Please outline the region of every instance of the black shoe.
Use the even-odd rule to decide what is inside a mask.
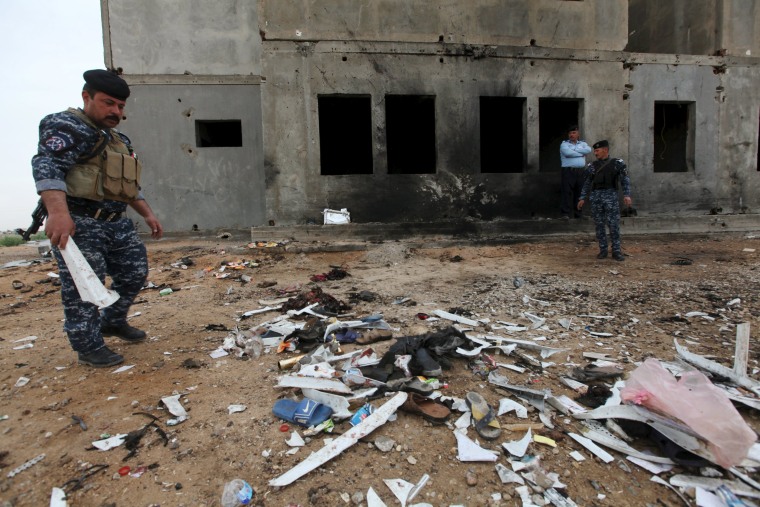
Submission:
[[[101,327],[102,336],[115,336],[128,342],[135,343],[143,341],[146,337],[146,333],[145,332],[127,324],[119,326],[105,326]]]
[[[600,251],[598,255],[597,254],[597,259],[604,259],[608,257],[608,253],[605,249],[604,251]]]
[[[620,252],[613,252],[613,254],[612,256],[614,260],[621,262],[625,260],[625,259],[624,255]]]
[[[417,365],[421,371],[421,375],[428,377],[438,377],[442,375],[442,370],[440,364],[433,359],[428,350],[424,348],[420,348],[415,353],[414,358]]]
[[[107,346],[104,346],[88,354],[78,353],[78,363],[98,368],[109,367],[122,363],[124,360],[123,356],[110,350]]]

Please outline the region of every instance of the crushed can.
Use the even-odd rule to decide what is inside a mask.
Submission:
[[[350,425],[355,426],[360,423],[370,415],[374,412],[374,408],[371,404],[367,403],[360,408],[356,413],[354,413],[350,420]]]

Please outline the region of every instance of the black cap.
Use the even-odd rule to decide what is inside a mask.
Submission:
[[[124,79],[112,71],[100,69],[94,69],[84,72],[83,76],[86,83],[95,90],[100,91],[120,100],[126,100],[130,94],[130,90],[128,85]]]
[[[609,147],[609,144],[607,140],[602,140],[597,142],[593,145],[593,149],[595,149]]]
[[[578,131],[579,129],[578,125],[569,125],[567,131],[567,132]]]

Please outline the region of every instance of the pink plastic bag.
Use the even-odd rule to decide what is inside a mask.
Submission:
[[[678,381],[655,359],[650,358],[632,372],[621,392],[621,400],[640,405],[680,420],[706,441],[711,452],[715,455],[717,463],[725,468],[729,468],[742,462],[756,439],[756,434],[745,422],[724,392],[712,384],[705,375],[697,371],[684,372]]]

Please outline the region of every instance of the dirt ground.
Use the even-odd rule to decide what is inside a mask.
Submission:
[[[527,323],[523,311],[546,318],[546,327],[508,335],[519,339],[548,338],[540,344],[568,349],[550,358],[556,365],[523,373],[499,369],[512,383],[578,397],[558,379],[574,367],[586,365],[582,352],[607,353],[629,373],[645,358],[675,359],[674,338],[687,341],[690,350],[732,366],[737,323],[749,322],[753,336],[760,327],[758,241],[752,235],[721,235],[697,237],[624,238],[625,262],[595,259],[596,247],[590,236],[488,246],[457,245],[444,248],[416,248],[405,242],[368,243],[366,251],[297,253],[279,248],[250,248],[243,239],[165,240],[147,243],[151,267],[149,282],[176,290],[162,297],[156,289],[143,289],[132,309],[131,324],[147,331],[150,340],[134,346],[109,337],[105,340],[134,368],[121,373],[78,365],[63,332],[60,294],[47,274],[58,271],[53,261],[0,270],[0,416],[0,475],[0,506],[48,506],[52,486],[61,487],[91,465],[106,464],[106,469],[86,479],[69,496],[69,506],[219,506],[224,483],[242,477],[255,488],[255,505],[365,505],[369,486],[389,505],[399,505],[382,479],[403,479],[415,484],[425,473],[431,478],[414,501],[440,506],[522,505],[514,484],[502,484],[492,463],[464,463],[457,460],[456,440],[450,426],[433,426],[418,417],[403,412],[333,460],[285,487],[272,490],[267,483],[322,447],[323,437],[335,437],[349,428],[348,422],[337,423],[333,435],[318,435],[292,456],[272,407],[278,398],[295,394],[277,388],[278,361],[296,354],[272,351],[252,360],[209,357],[236,325],[246,329],[279,315],[272,311],[238,322],[241,313],[261,307],[258,303],[309,289],[311,276],[341,265],[351,275],[343,280],[317,283],[325,292],[348,304],[351,294],[365,290],[378,294],[377,300],[351,305],[357,318],[379,312],[394,329],[394,338],[428,332],[450,324],[443,320],[420,320],[416,314],[455,309],[470,311],[473,319],[489,319],[476,330],[483,333],[499,321]],[[606,465],[565,434],[578,431],[575,421],[555,413],[554,429],[535,432],[557,440],[557,448],[531,442],[528,453],[539,457],[543,471],[558,473],[568,496],[581,506],[683,505],[680,499],[666,487],[650,482],[651,475],[612,450],[616,460]],[[443,372],[444,395],[463,398],[468,391],[479,391],[493,406],[509,394],[472,372],[466,359],[454,359],[451,369]],[[132,457],[123,446],[107,451],[92,450],[92,442],[103,436],[137,431],[151,420],[140,412],[156,415],[169,445],[154,431],[147,431]],[[190,419],[173,427],[165,423],[171,416],[159,404],[161,397],[179,394]],[[37,259],[37,247],[30,245],[0,249],[0,265],[17,259]],[[523,437],[523,431],[504,431],[497,441],[478,440],[486,449],[501,450],[501,443]],[[259,265],[224,272],[231,276],[217,279],[224,262],[254,261]],[[759,350],[753,339],[750,348],[750,374],[757,379]],[[372,444],[381,435],[397,442],[391,452],[382,452]],[[760,429],[758,414],[740,406],[739,412],[754,429]],[[9,472],[42,453],[45,459],[8,479]],[[511,413],[498,417],[502,426],[525,422]],[[120,476],[118,470],[125,465],[145,473]],[[497,362],[519,364],[515,356],[495,355]],[[34,335],[33,348],[15,349],[26,342],[16,341]],[[690,311],[708,312],[714,318],[684,317]],[[393,340],[372,345],[380,356]],[[228,414],[231,404],[247,405],[246,411]],[[576,449],[587,458],[579,463],[568,455]],[[529,422],[540,423],[536,409],[529,410]],[[699,471],[678,466],[669,474]],[[178,263],[185,257],[193,261],[185,270]],[[571,319],[570,330],[559,325],[560,319]],[[591,336],[590,331],[612,333],[609,337]],[[503,450],[497,462],[509,466]],[[71,417],[76,416],[86,423],[86,430]],[[238,278],[244,274],[252,280],[244,284]],[[344,344],[344,352],[361,347]],[[516,289],[515,276],[525,281]],[[17,387],[20,376],[30,381]]]

